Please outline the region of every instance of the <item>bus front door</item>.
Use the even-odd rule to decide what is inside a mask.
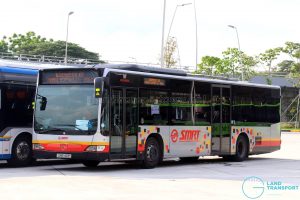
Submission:
[[[230,136],[231,124],[230,126],[231,118],[231,97],[230,99],[231,90],[230,86],[222,85],[213,85],[212,88],[212,120],[212,154],[217,155],[224,154],[228,154],[230,151]]]
[[[138,91],[135,89],[113,88],[111,91],[111,123],[110,146],[111,159],[118,158],[130,158],[136,157],[136,150],[138,127]]]

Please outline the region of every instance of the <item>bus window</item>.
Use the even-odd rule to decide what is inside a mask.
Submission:
[[[254,102],[252,98],[252,96],[253,88],[249,87],[239,86],[232,86],[232,99],[233,97],[232,106],[232,114],[233,112],[232,118],[236,123],[236,125],[248,125],[245,123],[254,122],[255,122],[255,107],[253,106]],[[254,92],[258,95],[259,93]],[[259,104],[259,102],[256,103]]]
[[[199,82],[195,82],[195,93],[194,106],[195,112],[194,110],[195,118],[195,125],[209,125],[211,120],[211,102],[210,98],[211,94],[211,89],[210,84],[206,83]]]
[[[190,81],[176,80],[171,80],[171,97],[170,101],[171,109],[171,123],[174,125],[193,125],[192,115],[192,111],[193,107],[192,106],[191,95],[193,94],[192,89],[192,82]]]
[[[167,125],[168,123],[168,109],[169,103],[168,92],[164,91],[151,90],[141,89],[140,92],[140,124],[145,125]]]
[[[31,125],[32,123],[32,115],[33,111],[32,107],[33,95],[35,91],[34,87],[32,86],[20,85],[7,85],[4,92],[3,99],[4,104],[5,102],[5,107],[3,107],[3,111],[5,116],[5,122],[6,126],[24,126]]]

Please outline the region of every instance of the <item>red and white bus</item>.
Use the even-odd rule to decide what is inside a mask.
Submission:
[[[196,160],[201,156],[217,155],[232,160],[241,161],[246,159],[249,155],[267,153],[280,149],[281,142],[280,127],[280,88],[276,86],[263,85],[244,82],[212,79],[193,76],[182,71],[134,65],[113,65],[106,64],[78,69],[46,69],[39,72],[34,118],[33,148],[34,158],[60,158],[80,160],[86,166],[93,167],[104,161],[125,160],[140,160],[145,169],[157,166],[165,158],[178,157],[183,160]]]

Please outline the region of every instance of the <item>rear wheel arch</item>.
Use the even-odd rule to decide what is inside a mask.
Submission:
[[[147,138],[147,140],[150,138],[155,138],[157,141],[159,145],[160,149],[160,154],[161,152],[160,159],[160,163],[163,159],[164,155],[164,143],[161,135],[159,134],[154,133],[150,134]]]
[[[243,132],[244,133],[239,134],[239,135],[236,141],[236,150],[234,158],[235,161],[242,161],[248,158],[249,153],[250,149],[250,145],[249,138],[247,134]]]

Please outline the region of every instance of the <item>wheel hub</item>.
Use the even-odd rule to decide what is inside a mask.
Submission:
[[[21,160],[24,160],[28,158],[29,156],[30,149],[28,144],[26,142],[23,142],[19,143],[16,149],[16,153],[17,157]]]

